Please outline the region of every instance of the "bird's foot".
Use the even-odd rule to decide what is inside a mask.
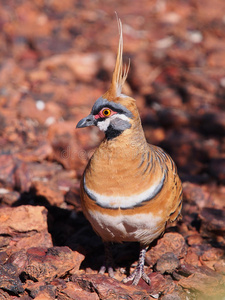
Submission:
[[[109,277],[114,278],[114,270],[113,265],[114,267],[113,259],[111,251],[111,244],[106,242],[104,243],[105,249],[105,262],[103,266],[102,265],[99,271],[100,274],[104,274],[107,270],[108,272]]]
[[[114,278],[114,271],[112,266],[108,266],[105,265],[101,266],[101,267],[99,271],[99,274],[104,274],[107,270],[108,272],[109,277]]]
[[[150,285],[150,279],[146,274],[144,271],[144,263],[145,259],[146,249],[145,247],[141,247],[138,264],[134,271],[126,278],[122,281],[125,283],[130,282],[128,281],[133,281],[132,284],[132,285],[136,285],[138,284],[140,279],[142,278],[146,283]]]
[[[138,265],[134,271],[133,271],[131,275],[130,275],[124,279],[123,278],[123,283],[126,283],[130,281],[134,281],[132,283],[132,285],[136,285],[138,284],[140,279],[142,278],[149,286],[150,284],[150,279],[144,271],[145,270],[141,267],[143,266]]]

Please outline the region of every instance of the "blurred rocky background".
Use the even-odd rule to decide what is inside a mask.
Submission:
[[[217,0],[173,0],[107,1],[51,0],[1,0],[0,5],[0,299],[44,300],[53,299],[102,299],[225,300],[225,81],[225,1]],[[176,163],[183,182],[184,194],[183,219],[168,228],[163,238],[156,241],[147,254],[146,271],[150,276],[152,284],[148,287],[143,281],[136,287],[120,282],[137,261],[138,245],[132,244],[115,245],[116,279],[96,274],[103,260],[103,245],[82,214],[79,195],[79,180],[87,161],[103,137],[97,128],[75,130],[76,123],[90,112],[92,104],[108,89],[115,62],[118,42],[118,31],[115,10],[122,20],[124,36],[124,62],[131,60],[131,67],[124,92],[137,100],[147,140],[164,148],[173,158]]]

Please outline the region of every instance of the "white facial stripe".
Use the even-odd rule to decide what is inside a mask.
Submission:
[[[126,115],[122,114],[115,114],[108,119],[112,120],[118,118],[129,122],[129,119]]]
[[[152,241],[157,237],[158,237],[164,228],[161,225],[162,223],[161,210],[157,216],[152,214],[152,213],[127,215],[121,214],[117,216],[112,216],[96,211],[87,211],[90,216],[89,220],[94,228],[104,240],[117,241],[117,242],[128,241],[140,241],[144,243],[144,244],[148,244]]]
[[[97,124],[97,125],[101,131],[107,131],[108,127],[110,124],[110,119],[108,118],[102,121],[98,121]]]
[[[154,184],[148,189],[142,193],[130,196],[108,196],[97,193],[86,186],[85,178],[85,174],[84,177],[84,188],[89,197],[93,200],[100,206],[104,208],[108,208],[119,209],[117,208],[126,209],[132,208],[140,205],[144,202],[152,199],[159,193],[163,186],[165,178],[165,174],[163,177],[160,181]]]
[[[129,122],[129,118],[126,115],[122,114],[116,114],[112,115],[111,117],[109,117],[102,121],[99,121],[98,120],[97,125],[101,131],[107,131],[108,127],[110,124],[111,120],[113,120],[117,118],[124,120]]]

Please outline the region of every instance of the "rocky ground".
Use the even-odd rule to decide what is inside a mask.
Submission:
[[[12,1],[2,0],[0,4],[0,221],[0,299],[40,299],[106,299],[221,300],[225,299],[225,112],[225,2],[220,0],[158,1],[145,0],[129,1],[27,0]],[[115,245],[113,254],[116,264],[115,280],[97,273],[103,259],[103,245],[82,214],[79,195],[79,180],[88,159],[102,137],[96,128],[75,130],[76,123],[88,114],[94,101],[108,89],[114,65],[118,41],[118,34],[115,10],[123,22],[125,63],[131,58],[131,68],[124,92],[133,96],[137,101],[148,141],[164,148],[175,160],[183,183],[184,201],[181,221],[167,228],[165,235],[154,244],[147,254],[146,271],[151,279],[151,287],[141,281],[137,287],[121,283],[128,271],[133,269],[138,257],[138,244]]]

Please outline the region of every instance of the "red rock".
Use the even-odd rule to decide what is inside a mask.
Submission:
[[[17,275],[17,270],[13,265],[9,264],[5,264],[0,267],[0,288],[4,288],[3,289],[16,294],[19,295],[17,294],[23,293],[24,289],[22,285],[22,283]]]
[[[55,298],[53,294],[52,296],[51,292],[50,294],[48,290],[44,289],[45,290],[41,290],[37,295],[35,298],[37,300],[54,300]]]
[[[177,292],[172,292],[174,293],[168,294],[166,295],[161,298],[161,300],[181,300],[182,299]]]
[[[149,275],[149,277],[151,281],[150,287],[145,284],[144,288],[150,293],[152,297],[159,297],[159,295],[164,294],[170,293],[174,290],[175,286],[175,284],[169,275],[168,277],[167,277],[160,274],[156,272],[154,272]]]
[[[77,189],[79,178],[91,153],[101,138],[96,127],[76,131],[76,123],[88,114],[95,100],[106,91],[109,86],[115,62],[118,43],[118,31],[113,7],[115,2],[82,1],[82,5],[73,0],[57,1],[0,1],[1,29],[0,39],[1,49],[0,87],[0,187],[10,192],[0,195],[0,207],[21,205],[39,200],[30,188],[34,181],[48,182],[55,191],[60,190],[65,198],[64,202],[51,200],[60,207],[49,207],[48,221],[55,245],[65,244],[78,249],[84,247],[87,252],[85,261],[90,276],[96,273],[98,264],[103,254],[98,251],[102,249],[80,213],[81,209]],[[205,275],[213,279],[213,270],[224,276],[224,259],[221,255],[225,242],[224,225],[224,184],[225,123],[224,100],[225,81],[224,74],[224,22],[225,1],[218,0],[192,1],[149,1],[145,0],[127,5],[127,1],[120,1],[120,17],[123,23],[124,41],[124,63],[131,57],[131,68],[123,93],[133,96],[140,110],[148,141],[165,148],[176,162],[184,184],[183,220],[174,227],[186,239],[189,250],[179,257],[181,264],[185,264],[185,268],[179,267],[170,275],[161,275],[155,271],[151,275],[153,291],[140,279],[139,286],[148,293],[143,298],[177,299],[177,294],[181,299],[220,300],[225,296],[211,294],[200,296],[200,292],[189,287],[176,289],[178,281],[199,273],[204,275],[195,278],[201,285]],[[39,231],[38,227],[24,231],[13,230],[0,234],[0,265],[13,264],[16,269],[16,278],[24,281],[24,293],[16,294],[0,289],[0,298],[26,300],[31,298],[27,283],[36,284],[23,271],[28,263],[27,248],[38,245],[46,249],[53,245],[47,228]],[[69,282],[71,273],[81,274],[75,268],[49,284],[47,278],[41,281],[36,294],[37,299],[49,299],[47,287],[53,284],[62,299],[81,297],[84,290],[79,291],[77,284]],[[179,256],[173,246],[163,242],[158,254],[152,250],[152,261],[145,261],[154,264],[165,254],[163,248]],[[115,256],[117,264],[122,266],[133,257],[130,250]],[[99,296],[91,279],[86,281],[90,286],[83,298]],[[32,253],[32,260],[36,262],[39,256],[46,260],[46,250]],[[125,290],[123,296],[128,299],[137,299],[132,290]],[[118,298],[120,294],[108,295],[106,290],[101,295]],[[17,223],[23,223],[24,213],[17,219]],[[124,276],[117,267],[117,278]],[[74,170],[70,177],[64,169]],[[76,13],[76,22],[74,22],[74,9]],[[110,286],[109,290],[113,290],[114,282]],[[170,280],[172,288],[168,289]],[[175,273],[177,281],[173,281]]]
[[[225,67],[225,56],[223,51],[216,51],[212,53],[211,53],[208,59],[208,64],[212,67],[217,67],[217,68],[221,67]]]
[[[4,251],[1,250],[0,255],[0,265],[4,264],[8,259],[8,254]]]
[[[189,118],[190,118],[187,113],[186,114],[183,110],[175,108],[168,108],[160,110],[159,110],[158,114],[160,123],[165,127],[167,128],[170,127],[174,127],[187,126],[189,123]]]
[[[225,275],[225,260],[223,260],[225,259],[221,260],[215,263],[213,266],[216,272],[220,272],[218,273]]]
[[[211,205],[213,205],[213,207],[220,209],[222,209],[224,205],[225,186],[223,185],[219,186],[215,184],[216,185],[212,186],[210,190],[211,196],[212,202],[211,200]]]
[[[159,239],[156,246],[151,248],[146,254],[146,261],[148,265],[153,266],[160,257],[164,254],[168,252],[172,252],[173,253],[179,258],[184,257],[184,256],[186,252],[187,245],[185,243],[183,236],[177,233],[167,233],[160,239]]]
[[[74,300],[72,299],[81,300],[85,299],[90,300],[98,300],[99,298],[99,297],[95,291],[94,293],[94,290],[89,292],[81,288],[78,284],[79,283],[71,282],[67,282],[65,288],[61,289],[57,292],[57,299],[62,300],[70,300],[68,299]]]
[[[183,195],[185,200],[192,204],[196,204],[200,207],[202,207],[204,206],[211,201],[210,193],[208,192],[206,188],[199,185],[188,182],[184,182],[183,185]]]
[[[50,205],[54,205],[59,206],[64,202],[64,196],[62,192],[63,191],[60,191],[57,185],[51,182],[35,181],[34,181],[32,185],[32,187],[35,191],[35,193],[37,196],[41,196],[46,198]]]
[[[28,262],[27,259],[27,254],[25,249],[23,249],[21,250],[16,252],[11,255],[7,261],[7,263],[9,263],[15,267],[16,267],[17,272],[18,274],[22,273]]]
[[[162,128],[150,128],[149,130],[145,130],[145,135],[148,142],[152,144],[158,144],[164,140],[165,138],[165,130]]]
[[[31,184],[31,174],[28,172],[27,163],[24,162],[17,159],[15,159],[15,168],[14,173],[15,183],[15,187],[18,189],[22,192],[28,192],[30,188]]]
[[[181,275],[181,276],[185,276],[186,277],[192,274],[196,273],[197,268],[192,265],[187,263],[184,263],[180,265],[177,271],[177,273]],[[180,279],[179,277],[178,281]],[[174,273],[176,273],[175,271]]]
[[[73,251],[73,267],[70,271],[70,274],[75,274],[79,271],[80,267],[80,266],[82,262],[85,258],[86,257],[82,254],[76,251]]]
[[[11,240],[10,236],[0,236],[0,249],[4,249],[5,248],[9,245]]]
[[[14,175],[14,170],[15,166],[13,156],[8,154],[2,154],[4,155],[0,155],[0,179],[3,186],[6,187],[14,186],[15,182]]]
[[[204,113],[201,118],[201,129],[205,131],[204,132],[208,133],[212,135],[217,135],[215,136],[221,135],[223,136],[225,132],[225,114],[223,110],[219,111],[215,110],[212,110],[208,112],[204,112]]]
[[[8,300],[12,299],[7,292],[6,292],[1,289],[0,290],[0,299],[3,300]]]
[[[1,212],[0,217],[1,224],[0,231],[1,234],[12,234],[15,232],[41,231],[47,229],[47,211],[44,207],[34,206],[20,206],[18,207],[11,208],[9,207],[1,208],[0,211]],[[20,221],[23,220],[23,222]]]
[[[56,277],[60,277],[64,275],[71,270],[74,274],[79,268],[81,263],[84,258],[84,255],[74,252],[67,247],[53,247],[51,248],[32,248],[28,249],[27,254],[27,263],[25,266],[24,271],[27,275],[35,280],[44,280],[48,281],[52,280]]]
[[[1,224],[0,229],[0,234],[6,235],[10,235],[10,240],[7,247],[7,251],[12,252],[17,251],[21,249],[26,249],[32,246],[46,246],[48,247],[52,246],[52,242],[50,234],[48,233],[47,218],[47,210],[43,207],[35,206],[20,206],[12,208],[8,207],[0,208],[0,220]]]
[[[196,273],[186,278],[184,278],[179,281],[179,285],[180,285],[184,288],[196,292],[198,298],[199,297],[208,297],[204,299],[212,299],[222,297],[225,293],[225,282],[221,275],[221,277],[215,277],[208,275],[200,273]]]
[[[18,191],[14,191],[6,190],[7,189],[1,190],[0,188],[0,200],[2,203],[3,204],[10,206],[12,206],[15,202],[19,200],[20,196],[20,193],[16,192]]]
[[[62,115],[62,110],[57,103],[46,103],[45,105],[45,102],[41,100],[43,103],[43,109],[41,106],[39,109],[37,102],[32,99],[33,98],[27,97],[26,98],[19,106],[18,108],[20,115],[24,118],[29,118],[34,121],[36,121],[41,124],[43,125],[47,125],[48,127],[49,118],[51,118],[53,123],[58,121]]]
[[[80,145],[78,137],[79,133],[75,131],[76,121],[72,122],[68,122],[58,123],[54,124],[49,127],[48,136],[49,139],[53,148],[52,156],[50,158],[57,161],[63,165],[67,169],[76,169],[84,167],[87,162],[88,158],[88,152]],[[86,146],[90,144],[90,137],[85,135]]]
[[[200,234],[196,232],[196,233],[193,234],[187,237],[187,241],[188,245],[192,246],[193,245],[199,245],[203,243],[203,239]]]
[[[65,196],[65,201],[68,203],[73,205],[76,211],[76,212],[81,211],[82,211],[80,199],[80,187],[79,189],[80,184],[79,183],[77,187],[77,185],[70,190]]]
[[[209,261],[214,260],[212,261],[218,260],[224,256],[225,252],[225,251],[219,248],[211,248],[208,250],[206,250],[200,258],[203,261]]]
[[[198,266],[202,264],[200,263],[199,258],[199,250],[197,248],[192,247],[188,248],[188,249],[184,259],[187,264],[190,264],[194,266]]]
[[[124,284],[112,278],[105,276],[106,275],[97,274],[95,275],[91,274],[89,275],[79,275],[81,276],[74,275],[71,277],[71,281],[79,284],[80,287],[85,290],[89,292],[91,292],[95,291],[101,300],[102,299],[106,299],[125,298],[130,297],[134,299],[140,300],[144,298],[145,300],[149,299],[150,300],[150,297],[146,291],[146,290],[139,288],[141,287],[129,286]]]
[[[225,183],[225,158],[214,158],[216,159],[212,159],[209,166],[209,170],[210,172],[219,182],[224,183]]]
[[[27,167],[29,171],[32,175],[32,182],[34,181],[46,179],[52,178],[54,175],[58,175],[59,172],[62,171],[62,166],[56,163],[43,161],[41,164],[36,162],[32,162],[27,165]]]
[[[47,71],[38,69],[39,70],[33,70],[28,74],[30,81],[34,83],[39,82],[44,82],[48,80],[49,78],[49,73]]]
[[[52,152],[52,148],[48,142],[47,141],[43,141],[35,147],[31,149],[27,149],[16,154],[15,156],[21,160],[28,162],[35,161],[42,161],[48,157]]]
[[[79,53],[75,54],[66,54],[56,55],[43,61],[42,60],[41,68],[46,69],[52,68],[56,68],[63,65],[68,67],[74,73],[75,77],[79,80],[88,82],[92,80],[96,74],[98,70],[99,66],[99,62],[100,56],[96,53]]]
[[[169,88],[164,88],[166,89],[159,89],[156,94],[157,102],[158,103],[163,107],[167,107],[171,108],[171,107],[175,108],[179,108],[182,107],[182,100],[179,94],[174,90]]]
[[[218,235],[224,236],[225,230],[225,210],[223,209],[217,209],[209,207],[203,207],[199,215],[200,218],[202,222],[200,232],[200,233],[205,236],[211,235],[209,236]]]
[[[46,284],[46,282],[42,281],[38,282],[30,282],[26,287],[27,291],[28,290],[31,297],[37,299],[42,300],[40,299],[53,300],[56,298],[56,291],[57,287],[53,285],[49,284]]]

